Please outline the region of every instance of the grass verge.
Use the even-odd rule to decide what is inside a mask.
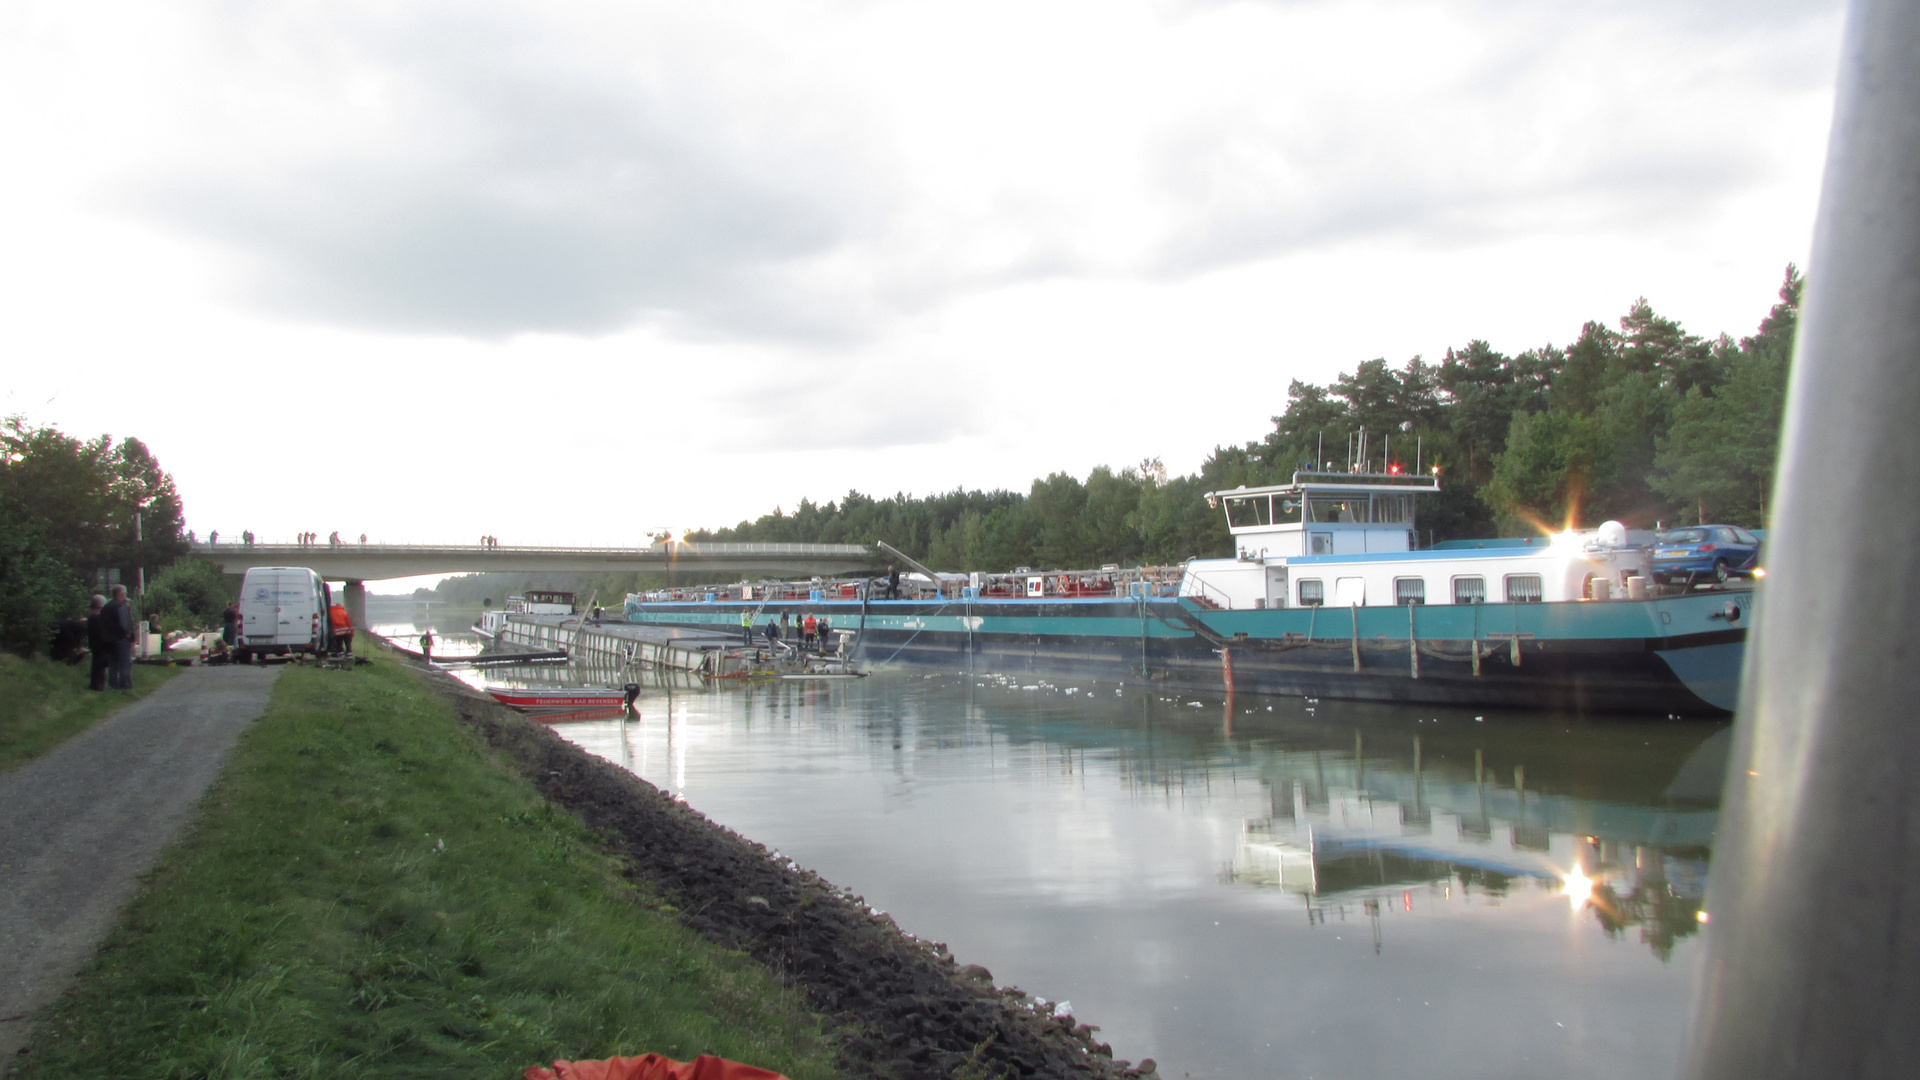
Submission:
[[[513,1077],[528,1064],[654,1051],[682,1058],[710,1052],[805,1078],[837,1076],[829,1043],[798,997],[750,959],[704,941],[623,880],[595,835],[542,798],[457,727],[449,707],[388,656],[345,673],[294,667],[281,675],[266,715],[245,734],[189,836],[170,850],[75,988],[36,1018],[30,1052],[15,1069],[22,1077]]]
[[[132,700],[145,696],[178,674],[182,668],[139,664],[134,665],[132,691],[89,691],[89,663],[74,665],[50,662],[44,656],[27,659],[0,652],[0,772],[42,755],[68,738],[82,732]]]

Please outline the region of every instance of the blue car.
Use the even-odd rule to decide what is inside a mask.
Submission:
[[[1709,577],[1722,584],[1737,576],[1751,576],[1757,566],[1761,541],[1754,533],[1740,527],[1724,525],[1701,526],[1673,529],[1658,534],[1653,554],[1652,569],[1656,581],[1687,584]]]

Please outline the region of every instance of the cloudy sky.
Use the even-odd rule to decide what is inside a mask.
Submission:
[[[1831,105],[1841,17],[1838,0],[1163,0],[592,2],[151,2],[0,1],[0,352],[7,366],[0,410],[81,434],[139,435],[178,479],[193,527],[280,537],[305,529],[393,540],[626,543],[655,526],[722,525],[809,497],[1024,485],[1036,475],[1158,458],[1188,472],[1216,445],[1260,437],[1294,377],[1322,381],[1366,358],[1434,357],[1477,336],[1509,350],[1572,339],[1585,319],[1614,319],[1640,294],[1699,333],[1751,332],[1789,261],[1805,262]]]

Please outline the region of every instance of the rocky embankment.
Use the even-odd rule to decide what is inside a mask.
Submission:
[[[718,825],[638,777],[577,747],[448,678],[434,678],[466,724],[509,757],[543,794],[604,835],[625,861],[627,872],[649,894],[677,910],[686,924],[724,946],[747,952],[790,981],[837,1030],[844,1064],[852,1074],[916,1080],[956,1077],[1138,1077],[1154,1073],[1151,1059],[1132,1069],[1094,1039],[1094,1029],[1040,1007],[1015,987],[996,988],[984,967],[958,964],[944,945],[916,940],[887,917],[803,868]]]

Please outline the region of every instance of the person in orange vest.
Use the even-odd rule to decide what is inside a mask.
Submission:
[[[811,651],[815,648],[817,629],[817,618],[810,613],[805,616],[802,624],[803,636],[803,646],[805,650]]]
[[[329,609],[329,619],[335,641],[347,655],[351,655],[354,630],[349,614],[342,604],[336,601]]]

